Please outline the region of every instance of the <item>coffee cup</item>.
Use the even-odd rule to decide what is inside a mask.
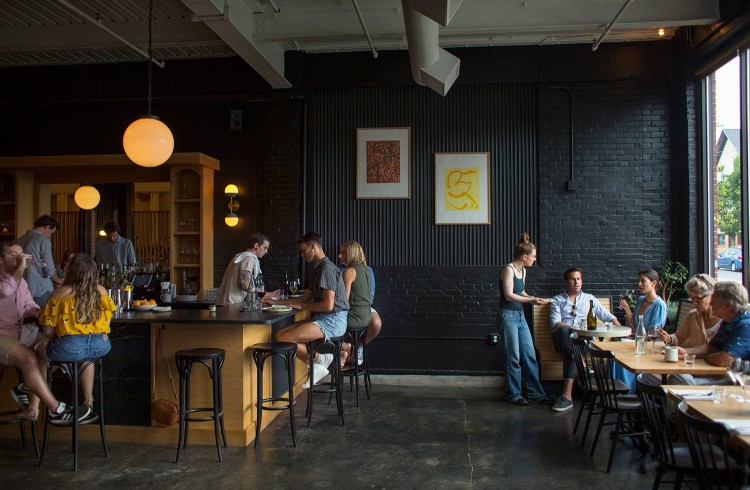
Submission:
[[[161,301],[165,303],[171,303],[173,299],[173,297],[171,293],[167,292],[163,292],[160,296]]]
[[[675,347],[667,346],[664,353],[666,362],[677,362],[678,360],[678,349]]]
[[[161,289],[164,290],[170,290],[171,283],[168,281],[163,281],[165,282],[161,282]]]

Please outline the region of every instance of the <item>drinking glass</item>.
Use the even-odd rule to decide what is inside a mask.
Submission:
[[[620,292],[620,297],[621,301],[623,300],[627,301],[629,299],[631,292],[631,290],[627,288],[623,288]],[[620,306],[619,302],[617,306],[620,310],[625,310]]]
[[[730,356],[727,362],[727,372],[734,386],[742,386],[743,381],[742,378],[742,359],[733,357]],[[737,399],[737,394],[733,393],[729,396]]]
[[[716,388],[714,391],[714,403],[718,404],[722,404],[724,401],[726,396],[726,392],[725,389],[721,388]]]
[[[266,293],[264,279],[262,274],[258,274],[255,278],[255,290],[258,296],[259,300],[259,308],[263,309],[262,308],[262,300]]]
[[[684,357],[684,360],[685,366],[689,368],[694,367],[696,355],[695,354],[685,353],[683,357]]]
[[[292,295],[296,295],[298,293],[299,289],[299,280],[297,279],[292,279],[291,281],[290,279],[288,286],[289,290]]]
[[[660,327],[659,325],[652,325],[648,327],[647,335],[649,339],[652,343],[652,347],[651,351],[652,353],[656,353],[655,347],[655,343],[658,338],[658,331]]]

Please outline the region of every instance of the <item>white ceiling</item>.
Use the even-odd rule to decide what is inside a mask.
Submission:
[[[275,88],[289,85],[283,77],[283,52],[288,51],[322,52],[371,51],[356,11],[358,7],[376,50],[407,49],[401,0],[154,0],[153,40],[154,57],[165,62],[178,59],[241,56]],[[658,28],[664,28],[666,39],[680,26],[713,24],[719,20],[719,0],[462,0],[447,0],[460,6],[448,26],[439,28],[440,47],[461,47],[571,43],[594,44],[625,5],[624,11],[603,42],[642,41],[659,41]],[[0,67],[142,61],[145,57],[116,36],[146,50],[148,37],[148,0],[0,0]],[[97,23],[113,32],[106,32]]]

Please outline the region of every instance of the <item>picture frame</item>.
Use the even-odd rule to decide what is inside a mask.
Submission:
[[[435,225],[442,225],[460,224],[465,225],[477,224],[486,225],[491,224],[490,208],[491,200],[489,183],[490,179],[490,153],[434,153],[435,205]]]
[[[391,128],[357,128],[356,199],[411,199],[411,127],[393,127]]]

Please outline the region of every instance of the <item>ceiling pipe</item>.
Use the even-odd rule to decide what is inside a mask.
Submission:
[[[601,35],[598,40],[594,43],[592,47],[592,51],[596,51],[601,43],[604,39],[611,31],[615,23],[616,23],[633,0],[626,0],[625,2],[619,11],[609,24],[606,26],[605,30]]]
[[[147,60],[151,59],[154,64],[161,68],[164,68],[165,64],[157,59],[151,58],[147,52],[140,48],[103,25],[100,19],[94,18],[84,12],[77,7],[71,4],[66,0],[58,0],[58,2],[70,10],[76,13],[87,21],[105,31],[141,55]]]
[[[372,53],[373,58],[377,59],[378,53],[374,46],[373,42],[366,25],[361,11],[358,4],[357,0],[352,0],[352,3],[357,14],[360,23],[364,33],[366,37]]]
[[[460,60],[445,50],[439,47],[438,23],[419,12],[413,7],[412,0],[401,0],[413,79],[420,85],[426,86],[438,93],[445,96],[459,75]],[[445,3],[449,0],[441,0]]]

